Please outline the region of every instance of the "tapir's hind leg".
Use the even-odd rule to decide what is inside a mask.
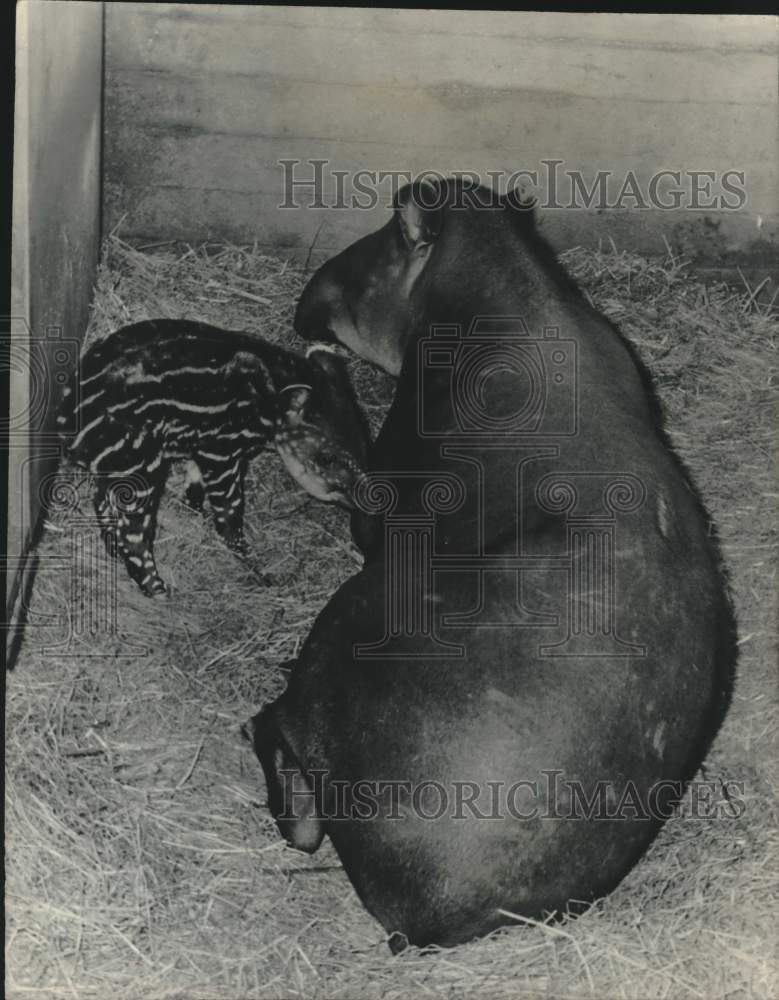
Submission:
[[[102,533],[109,554],[121,557],[131,578],[147,596],[164,593],[166,588],[158,573],[153,552],[158,508],[169,468],[160,454],[134,474],[116,473],[104,475],[94,502]]]
[[[165,477],[150,478],[144,490],[139,489],[137,506],[119,511],[118,543],[119,553],[124,560],[129,573],[146,596],[152,596],[164,593],[166,588],[158,573],[153,552],[153,547],[157,524],[157,512],[165,481]]]

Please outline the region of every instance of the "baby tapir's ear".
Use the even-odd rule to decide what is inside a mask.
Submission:
[[[312,386],[302,383],[295,383],[282,388],[280,392],[287,425],[292,428],[302,422],[305,408],[312,393]]]
[[[349,384],[346,361],[339,348],[332,344],[318,342],[308,347],[305,353],[306,358],[325,374],[328,383],[338,389],[350,386]]]
[[[443,220],[443,208],[445,200],[445,191],[440,185],[424,180],[418,180],[398,190],[395,200],[395,210],[405,242],[410,250],[429,245],[436,240],[440,232]]]
[[[281,834],[292,847],[311,854],[318,849],[324,836],[324,824],[318,812],[312,777],[302,769],[280,726],[275,704],[265,708],[251,720],[243,730],[245,735],[250,738],[265,775],[268,794],[268,805]]]

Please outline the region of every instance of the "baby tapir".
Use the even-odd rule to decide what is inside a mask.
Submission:
[[[67,390],[58,424],[74,431],[66,441],[69,457],[98,476],[95,507],[109,553],[121,555],[131,577],[148,597],[165,591],[153,555],[157,508],[173,460],[188,460],[187,503],[200,510],[206,495],[213,510],[215,527],[230,548],[243,552],[244,477],[249,460],[267,446],[275,446],[294,478],[316,498],[351,506],[352,489],[362,469],[368,442],[367,427],[356,403],[343,362],[327,345],[313,345],[304,357],[244,333],[226,331],[197,321],[159,319],[126,326],[87,350],[81,360],[79,378]],[[120,499],[130,488],[130,502]]]

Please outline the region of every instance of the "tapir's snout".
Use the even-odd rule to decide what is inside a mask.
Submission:
[[[406,329],[409,291],[420,265],[420,258],[410,253],[400,237],[399,225],[394,219],[378,232],[364,237],[321,266],[311,277],[300,296],[293,321],[296,333],[304,340],[337,341],[362,358],[397,377],[402,362],[404,333]]]

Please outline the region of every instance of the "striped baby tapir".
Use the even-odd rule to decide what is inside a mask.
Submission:
[[[153,553],[158,506],[173,462],[187,461],[186,503],[199,510],[208,498],[217,531],[232,550],[243,553],[244,479],[249,460],[266,447],[276,448],[293,477],[314,497],[350,506],[353,487],[362,470],[369,439],[366,424],[357,404],[343,362],[328,345],[315,345],[302,356],[253,336],[192,321],[159,319],[127,325],[89,348],[81,358],[79,371],[67,389],[58,421],[69,458],[96,475],[95,509],[108,552],[122,558],[130,576],[148,597],[166,592],[157,570]]]

